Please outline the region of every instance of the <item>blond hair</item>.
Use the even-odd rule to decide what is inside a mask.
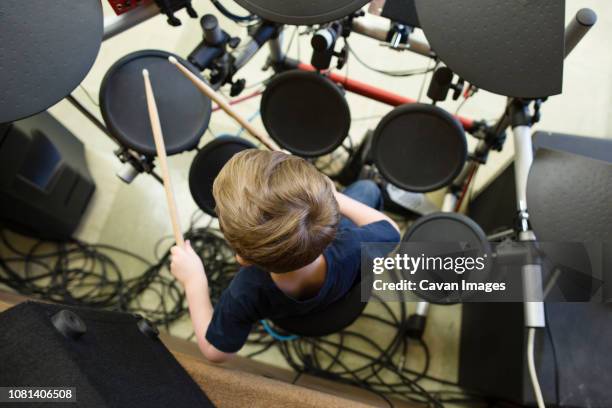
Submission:
[[[250,149],[237,154],[227,163],[214,181],[213,190],[220,225],[227,241],[242,258],[271,272],[282,273],[298,269],[314,261],[334,239],[340,215],[330,180],[304,159],[279,152]]]

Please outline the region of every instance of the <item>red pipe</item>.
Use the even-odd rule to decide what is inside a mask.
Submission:
[[[366,97],[392,106],[397,106],[405,104],[416,103],[415,99],[405,97],[377,87],[372,86],[366,83],[351,79],[333,72],[326,72],[328,78],[337,83],[343,86],[346,90]],[[456,116],[463,126],[465,130],[471,130],[474,126],[474,120],[460,116]],[[300,62],[297,65],[298,69],[308,71],[315,71],[315,68],[308,64]]]
[[[233,99],[228,102],[231,106],[232,105],[238,104],[249,99],[251,99],[262,94],[262,91],[256,91],[252,93],[244,96]],[[221,109],[218,105],[214,105],[211,112],[215,112]]]

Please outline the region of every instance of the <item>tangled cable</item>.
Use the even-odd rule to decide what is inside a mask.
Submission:
[[[101,244],[90,245],[75,239],[65,242],[31,240],[28,250],[21,250],[10,238],[13,234],[2,228],[0,232],[0,282],[22,294],[60,303],[142,314],[154,323],[169,329],[171,324],[188,314],[183,289],[170,273],[168,268],[170,259],[169,248],[153,263],[136,254],[114,246]],[[192,228],[184,235],[206,263],[210,281],[216,283],[211,288],[211,296],[215,302],[224,288],[228,285],[237,270],[232,251],[227,245],[219,231],[209,228]],[[142,267],[142,272],[128,279],[120,268],[119,263],[129,264],[131,268]]]
[[[157,261],[153,263],[138,255],[121,248],[102,244],[88,244],[74,239],[67,242],[29,240],[28,250],[22,250],[23,242],[18,245],[15,241],[27,239],[4,229],[0,229],[0,282],[20,293],[46,300],[68,304],[137,313],[170,331],[173,323],[189,315],[183,290],[169,272],[169,249],[171,242],[164,238],[154,247]],[[408,318],[406,304],[399,301],[396,310],[384,302],[373,301],[369,307],[379,307],[381,312],[373,313],[368,308],[353,326],[336,334],[321,338],[299,338],[289,341],[277,341],[268,334],[261,323],[254,326],[248,341],[255,349],[248,357],[254,357],[277,346],[286,361],[299,375],[306,373],[357,386],[377,394],[391,406],[393,397],[421,403],[428,407],[441,408],[446,402],[463,403],[482,402],[486,399],[479,395],[467,394],[460,390],[429,392],[419,383],[425,379],[452,386],[457,384],[427,376],[430,360],[429,349],[424,341],[409,340],[406,334]],[[238,269],[233,252],[217,229],[207,226],[196,228],[192,217],[192,225],[185,235],[206,266],[213,305],[228,285]],[[423,369],[418,371],[404,367],[404,360],[410,345],[416,345],[424,357]],[[382,344],[355,329],[366,322],[369,332],[385,330],[392,334],[384,337],[386,344]],[[119,264],[140,265],[142,273],[128,279]],[[169,248],[159,253],[164,240]]]

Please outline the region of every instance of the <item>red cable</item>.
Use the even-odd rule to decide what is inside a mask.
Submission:
[[[478,168],[480,164],[476,163],[468,178],[464,184],[462,190],[459,200],[458,200],[454,210],[455,212],[459,212],[467,193],[467,191]]]

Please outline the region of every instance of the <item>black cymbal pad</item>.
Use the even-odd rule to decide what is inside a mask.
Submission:
[[[437,0],[415,0],[420,24],[432,48],[444,63],[460,76],[480,88],[502,95],[527,98],[544,97],[561,93],[562,87],[564,48],[564,24],[565,0],[540,0],[536,1],[518,0],[479,0],[459,1]]]
[[[86,76],[94,62],[99,50],[103,33],[103,16],[100,0],[81,0],[77,1],[59,0],[1,0],[0,5],[0,116],[0,123],[15,121],[38,113],[52,106],[71,92]]]
[[[310,0],[306,1],[302,0],[236,0],[236,2],[251,12],[269,21],[285,24],[296,25],[309,25],[325,23],[342,18],[358,10],[371,0]]]

